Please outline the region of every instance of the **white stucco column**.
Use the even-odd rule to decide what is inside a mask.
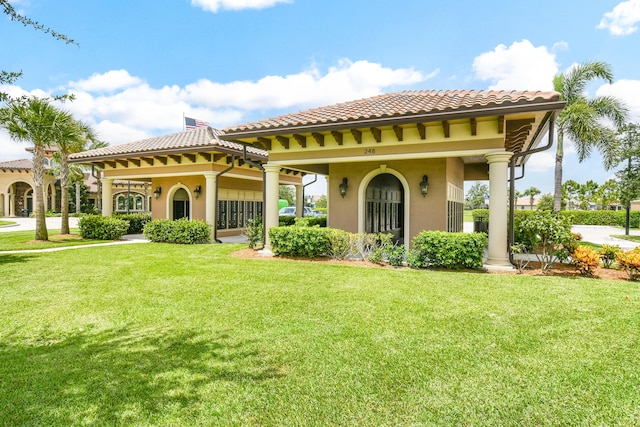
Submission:
[[[109,178],[101,178],[102,188],[102,216],[107,217],[112,216],[112,208],[113,204],[112,197],[112,187],[113,179]]]
[[[507,243],[508,213],[508,163],[514,153],[508,152],[496,152],[485,155],[489,165],[490,192],[489,209],[489,227],[487,267],[505,268],[513,268],[509,261]]]
[[[217,210],[216,190],[217,180],[217,174],[213,173],[204,173],[205,181],[205,201],[206,205],[205,214],[205,220],[211,227],[210,243],[215,243],[215,233]]]
[[[265,234],[264,238],[265,244],[263,252],[267,254],[271,252],[270,243],[268,233],[270,228],[279,226],[278,204],[279,196],[279,177],[281,166],[277,164],[268,163],[264,165],[265,177],[265,199],[264,214]]]
[[[303,186],[302,184],[298,185],[295,185],[296,195],[296,217],[298,217],[299,218],[303,216],[304,208]]]

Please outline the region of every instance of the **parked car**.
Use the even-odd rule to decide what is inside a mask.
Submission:
[[[319,210],[313,210],[313,215],[316,217],[323,217],[327,215],[326,212]]]
[[[279,210],[279,216],[296,216],[296,207],[294,206],[287,206],[289,207],[284,207]],[[304,207],[304,216],[306,217],[310,217],[314,216],[313,210],[312,209],[308,207]]]

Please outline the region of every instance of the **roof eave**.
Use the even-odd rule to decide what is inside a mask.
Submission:
[[[222,153],[234,155],[242,155],[242,151],[219,146],[214,147],[209,145],[210,146],[199,146],[186,147],[178,149],[149,150],[114,154],[109,154],[85,157],[71,157],[69,160],[70,163],[90,163],[115,160],[124,158],[157,156],[183,154],[187,153],[216,151]],[[253,158],[266,161],[268,157],[255,153],[250,153],[246,153]]]
[[[366,127],[399,125],[420,122],[428,122],[466,118],[513,114],[528,112],[551,111],[562,110],[567,103],[563,101],[551,101],[516,105],[476,108],[452,111],[432,112],[417,114],[370,118],[359,120],[350,120],[300,125],[284,126],[246,131],[226,131],[220,138],[229,141],[235,141],[239,139],[280,135],[284,133],[303,133],[338,130],[348,128],[362,128]]]

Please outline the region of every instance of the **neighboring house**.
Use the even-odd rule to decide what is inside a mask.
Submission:
[[[533,205],[532,207],[531,202],[531,201],[530,197],[521,197],[516,200],[515,207],[516,210],[533,210],[537,209],[537,206],[540,200],[539,198],[534,198]]]
[[[32,172],[33,162],[31,158],[11,161],[0,162],[0,217],[13,217],[29,215],[34,210],[35,200],[33,193],[34,186]],[[128,181],[121,180],[113,182],[112,212],[150,212],[150,195],[148,183],[136,181]],[[60,212],[60,188],[59,179],[50,172],[55,165],[52,149],[45,152],[45,164],[47,172],[45,176],[44,196],[45,210],[49,211]],[[90,173],[86,172],[83,180],[88,190],[89,203],[99,209],[101,201],[99,180]],[[127,207],[127,195],[129,195],[129,204]]]
[[[507,216],[509,171],[523,166],[536,147],[550,148],[551,138],[545,139],[552,127],[554,117],[565,105],[556,92],[508,91],[454,91],[410,91],[388,94],[304,111],[231,127],[219,132],[208,127],[72,155],[72,162],[93,164],[104,170],[102,196],[107,202],[112,198],[114,181],[131,179],[150,183],[154,195],[151,206],[153,218],[203,218],[221,233],[239,233],[246,219],[263,214],[266,229],[278,226],[279,185],[296,185],[297,213],[302,211],[302,176],[306,174],[326,175],[328,183],[328,226],[352,232],[392,233],[396,241],[408,247],[413,237],[423,230],[463,231],[464,181],[490,180],[488,265],[509,266],[507,249]],[[108,216],[112,211],[112,204],[103,202],[102,213]],[[271,249],[268,236],[264,250]]]
[[[21,159],[12,161],[0,162],[0,217],[13,217],[27,215],[33,211],[35,204],[33,175],[32,171],[33,165],[32,159]],[[59,188],[56,187],[57,179],[49,174],[45,174],[44,183],[44,198],[45,210],[56,210],[59,206]],[[47,152],[44,161],[46,170],[50,170],[53,161],[52,156],[52,152]]]

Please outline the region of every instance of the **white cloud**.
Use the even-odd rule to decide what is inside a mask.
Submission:
[[[555,148],[553,147],[546,151],[532,155],[528,160],[526,164],[526,172],[533,172],[531,173],[540,172],[544,172],[552,170],[555,168],[555,154],[554,156]]]
[[[292,0],[192,0],[191,4],[195,6],[200,7],[204,10],[215,13],[222,9],[232,10],[253,9],[261,9],[274,6],[279,3],[290,3]]]
[[[64,87],[56,89],[57,93],[63,92],[74,93],[75,101],[58,105],[80,119],[94,126],[101,139],[113,145],[137,140],[157,135],[182,131],[184,115],[207,121],[214,127],[221,128],[246,121],[247,117],[258,112],[261,117],[270,115],[267,110],[282,109],[296,110],[377,95],[386,88],[414,84],[425,80],[437,74],[439,69],[427,74],[408,68],[391,69],[376,63],[344,59],[324,72],[315,65],[300,73],[283,76],[268,76],[255,81],[237,81],[222,83],[204,79],[185,86],[171,85],[152,87],[140,77],[132,76],[125,70],[114,70],[95,74],[86,79],[70,82]],[[0,153],[0,161],[24,157],[23,153],[11,152],[3,149]],[[29,93],[17,86],[4,86],[2,90],[16,96]],[[38,89],[28,94],[48,97],[52,94]],[[13,146],[18,144],[6,141]]]
[[[627,80],[623,79],[610,84],[602,85],[596,92],[596,96],[613,96],[623,101],[629,109],[629,119],[631,122],[640,123],[640,80]]]
[[[142,81],[140,78],[132,76],[124,69],[112,70],[101,74],[95,73],[87,79],[74,82],[69,82],[70,87],[83,91],[92,92],[110,92],[128,87],[140,85]]]
[[[597,28],[602,29],[608,29],[611,34],[618,36],[625,36],[634,33],[638,28],[637,23],[640,22],[640,0],[628,0],[620,3],[615,6],[612,11],[605,13]]]
[[[275,108],[300,108],[328,104],[380,94],[383,88],[395,85],[409,85],[423,81],[437,74],[437,70],[428,75],[411,69],[392,69],[366,61],[352,62],[344,58],[336,66],[332,67],[324,75],[315,67],[297,74],[282,76],[267,76],[257,81],[239,81],[228,83],[218,83],[203,79],[185,87],[186,99],[190,102],[213,108],[225,106],[248,110],[259,110]]]
[[[515,42],[509,47],[502,44],[498,45],[493,51],[483,53],[476,57],[473,62],[474,77],[480,80],[488,80],[492,82],[488,89],[505,90],[553,90],[553,77],[559,71],[555,58],[555,54],[551,52],[544,46],[536,47],[529,41],[525,39],[520,42]]]

